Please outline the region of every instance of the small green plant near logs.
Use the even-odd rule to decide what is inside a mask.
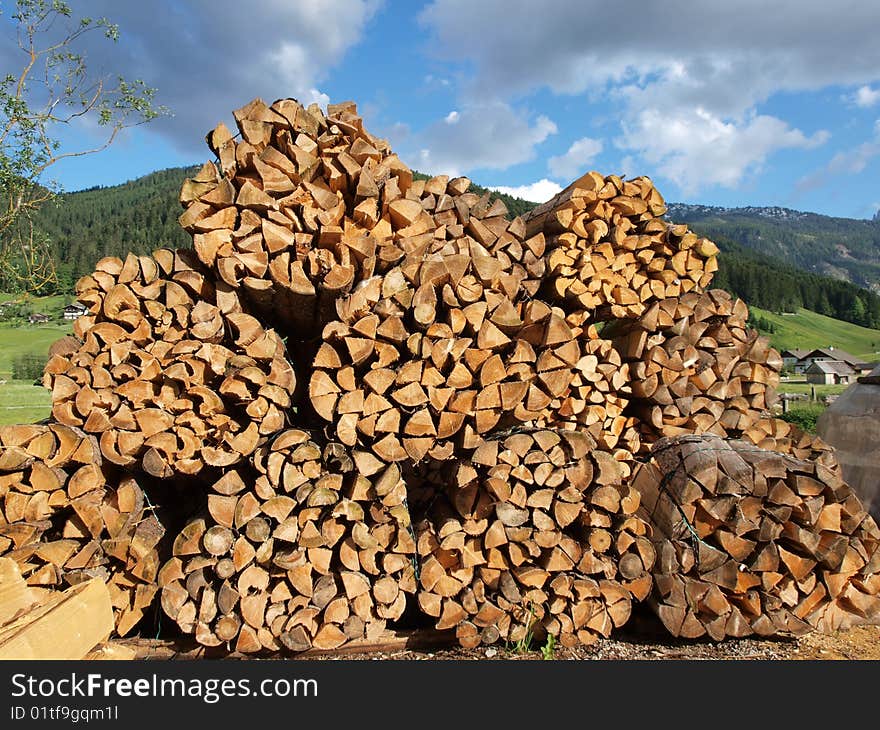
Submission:
[[[517,654],[524,654],[531,651],[531,646],[534,636],[534,608],[530,603],[528,619],[526,624],[525,631],[520,639],[512,646],[512,651]]]
[[[540,649],[543,660],[551,660],[555,659],[555,636],[552,634],[548,634],[545,643]]]

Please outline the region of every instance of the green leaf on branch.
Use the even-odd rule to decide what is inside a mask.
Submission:
[[[57,184],[47,178],[47,171],[60,160],[98,153],[111,145],[122,129],[144,123],[169,114],[168,108],[154,104],[155,91],[139,79],[132,81],[93,73],[79,49],[83,36],[98,31],[115,43],[119,38],[119,27],[104,18],[83,17],[74,22],[71,7],[60,0],[18,0],[12,18],[18,24],[18,44],[22,53],[20,70],[5,75],[0,82],[0,209],[0,278],[5,286],[19,286],[27,291],[44,286],[54,270],[38,252],[44,243],[35,238],[30,216],[59,192]],[[105,130],[104,140],[88,148],[68,148],[59,141],[60,131],[72,122],[92,118]]]

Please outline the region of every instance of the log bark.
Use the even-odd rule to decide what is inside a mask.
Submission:
[[[691,638],[707,635],[718,641],[728,636],[800,634],[813,628],[829,632],[878,619],[877,570],[880,565],[880,531],[836,472],[813,462],[758,448],[749,443],[710,436],[687,436],[657,441],[652,450],[653,461],[640,467],[632,482],[642,499],[642,515],[655,526],[654,541],[658,556],[651,605],[671,634]]]

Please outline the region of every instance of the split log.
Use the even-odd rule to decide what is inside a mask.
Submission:
[[[582,312],[569,315],[532,297],[516,283],[523,280],[498,264],[494,254],[470,238],[443,244],[385,274],[366,281],[339,305],[341,321],[328,324],[322,334],[323,342],[314,361],[308,392],[315,412],[334,426],[336,439],[382,463],[446,459],[477,447],[485,435],[523,424],[587,429],[604,447],[624,446],[629,453],[638,449],[638,433],[622,414],[627,403],[628,371],[609,341],[601,338]]]
[[[332,104],[325,115],[315,104],[306,109],[293,99],[276,100],[270,107],[257,98],[234,113],[241,137],[237,142],[222,124],[207,139],[220,164],[206,163],[195,178],[185,181],[179,200],[186,209],[179,222],[192,236],[198,258],[265,320],[288,335],[298,372],[308,378],[316,342],[326,324],[337,320],[337,302],[371,277],[384,275],[407,259],[406,273],[423,257],[427,257],[425,282],[441,287],[433,278],[446,275],[450,295],[461,308],[480,299],[484,285],[503,283],[503,298],[514,299],[516,289],[535,296],[544,272],[544,235],[525,240],[522,220],[509,220],[503,203],[469,192],[470,180],[441,176],[419,181],[383,141],[366,131],[353,103]],[[472,245],[480,247],[480,261],[469,269],[462,257]],[[496,313],[502,329],[507,330],[507,309]],[[417,318],[430,316],[430,302],[424,301]],[[489,300],[492,318],[498,298]],[[451,256],[448,276],[443,257]]]
[[[833,448],[817,435],[805,432],[795,425],[771,416],[764,416],[742,432],[742,440],[751,442],[760,448],[794,456],[795,458],[820,463],[831,470],[839,467]]]
[[[9,558],[0,558],[0,627],[24,613],[38,602],[38,593],[28,586],[22,577],[17,563]]]
[[[46,602],[0,628],[0,660],[76,660],[84,658],[95,646],[108,639],[114,626],[110,597],[106,587],[101,579],[95,578],[49,597]],[[77,630],[70,630],[74,624]]]
[[[390,150],[387,143],[367,133],[353,103],[331,105],[326,116],[316,104],[305,108],[294,99],[281,99],[268,106],[258,98],[233,113],[241,136],[236,141],[222,123],[205,138],[221,164],[207,163],[194,178],[185,182],[179,198],[185,209],[179,222],[193,237],[194,248],[201,260],[231,287],[242,291],[244,297],[263,317],[302,340],[314,336],[334,315],[335,298],[349,292],[359,281],[392,266],[402,255],[394,233],[403,229],[426,231],[418,200],[405,199],[413,185],[413,174]]]

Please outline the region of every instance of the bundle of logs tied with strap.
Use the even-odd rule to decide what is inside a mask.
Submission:
[[[637,603],[646,605],[675,636],[791,635],[873,621],[879,612],[878,529],[844,482],[828,445],[771,415],[782,359],[747,326],[747,306],[710,286],[719,250],[712,242],[664,219],[664,200],[649,179],[588,173],[525,216],[511,218],[502,201],[472,192],[468,178],[419,177],[364,126],[353,103],[305,107],[290,98],[267,104],[258,99],[235,111],[236,133],[221,123],[205,138],[215,158],[182,184],[180,225],[192,236],[192,249],[102,259],[76,286],[87,312],[51,350],[43,381],[53,394],[48,423],[0,429],[0,553],[12,558],[29,584],[51,592],[100,576],[111,588],[119,637],[163,616],[202,645],[245,654],[334,648],[379,640],[400,625],[445,629],[466,647],[552,635],[567,648],[589,644],[627,624]]]

